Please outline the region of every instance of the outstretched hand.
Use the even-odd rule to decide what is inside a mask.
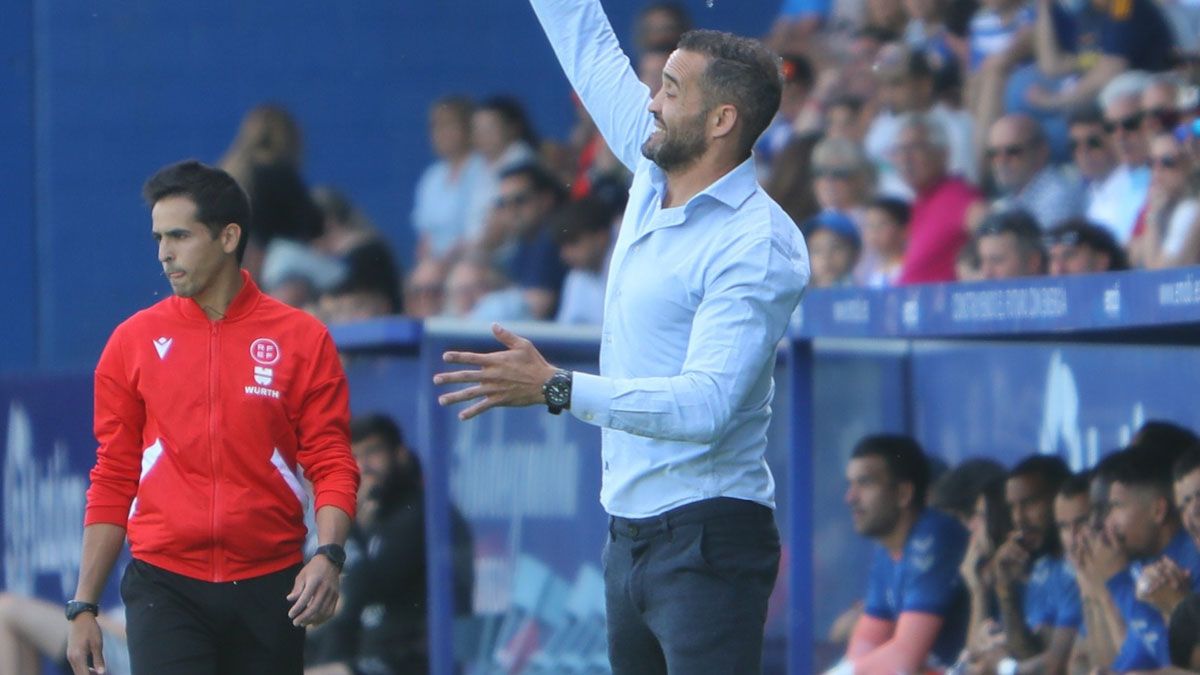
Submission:
[[[435,385],[464,383],[474,385],[439,396],[438,401],[442,406],[481,399],[458,414],[459,420],[468,420],[496,406],[516,407],[544,403],[542,387],[556,372],[529,340],[512,333],[498,324],[492,324],[492,331],[497,340],[508,349],[499,352],[483,353],[447,351],[442,357],[446,363],[474,366],[478,368],[436,374],[433,379]]]

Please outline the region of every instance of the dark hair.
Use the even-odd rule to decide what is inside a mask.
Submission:
[[[1128,258],[1124,249],[1116,240],[1108,229],[1090,221],[1084,217],[1078,216],[1063,220],[1047,232],[1045,238],[1046,243],[1051,246],[1057,244],[1080,245],[1108,255],[1109,259],[1108,271],[1121,271],[1129,268]]]
[[[476,112],[492,112],[501,117],[504,123],[514,131],[514,137],[521,139],[534,148],[538,146],[539,140],[533,129],[523,106],[519,100],[511,96],[499,95],[485,100],[476,108]]]
[[[403,303],[400,291],[400,273],[390,249],[384,241],[377,239],[370,239],[359,244],[346,253],[343,261],[347,272],[342,280],[329,291],[329,295],[335,296],[356,293],[373,293],[384,297],[390,306],[390,314],[402,313]]]
[[[1028,212],[1022,209],[1006,209],[988,214],[977,228],[975,235],[976,244],[985,237],[1007,234],[1013,235],[1023,256],[1035,255],[1039,257],[1044,272],[1047,258],[1044,247],[1042,231],[1036,219]]]
[[[513,178],[523,178],[528,180],[535,193],[552,195],[556,205],[565,201],[568,194],[565,188],[555,175],[538,163],[528,162],[503,170],[498,177],[502,181]]]
[[[1004,468],[999,462],[986,458],[972,458],[964,461],[952,469],[948,470],[933,482],[930,491],[930,506],[965,520],[972,516],[978,498],[987,484],[998,477],[1002,478],[1007,474]]]
[[[1169,503],[1173,503],[1172,484],[1172,469],[1174,462],[1182,451],[1169,448],[1144,445],[1132,445],[1122,452],[1113,463],[1109,472],[1112,482],[1119,482],[1127,486],[1149,488],[1166,498]]]
[[[602,201],[594,197],[585,197],[579,200],[568,203],[553,213],[549,219],[550,231],[556,243],[560,245],[574,242],[584,235],[604,231],[611,231],[614,215],[612,209]]]
[[[238,263],[242,261],[250,233],[251,219],[251,209],[247,195],[233,178],[226,172],[194,160],[186,160],[162,168],[149,178],[142,187],[142,194],[145,201],[152,209],[157,202],[170,197],[184,196],[196,205],[195,219],[206,226],[215,239],[228,224],[235,223],[241,227],[241,233],[236,251]]]
[[[1058,492],[1062,484],[1071,474],[1070,470],[1067,465],[1059,456],[1035,454],[1024,459],[1012,468],[1008,475],[1009,479],[1024,477],[1035,477],[1041,480],[1044,488],[1050,497]]]
[[[350,437],[352,443],[357,443],[375,436],[380,437],[389,448],[394,449],[405,444],[403,429],[389,416],[378,412],[368,414],[354,417],[350,423]]]
[[[468,97],[461,95],[448,95],[435,100],[431,106],[429,111],[446,110],[459,117],[461,122],[464,127],[469,127],[470,122],[470,118],[475,108],[473,101]]]
[[[979,494],[984,498],[986,515],[985,526],[989,538],[994,545],[999,546],[1008,536],[1012,529],[1011,513],[1006,502],[1005,487],[1006,477],[1002,475],[994,478],[985,485]]]
[[[1186,450],[1177,458],[1172,467],[1172,476],[1174,481],[1179,481],[1194,471],[1200,468],[1200,445],[1194,445]]]
[[[890,478],[897,482],[910,482],[913,487],[913,504],[918,510],[925,506],[930,474],[929,464],[921,446],[911,437],[898,434],[877,434],[864,437],[855,445],[850,458],[861,458],[873,456],[881,457],[886,463]]]
[[[1065,498],[1074,498],[1080,496],[1090,496],[1090,489],[1091,473],[1086,471],[1070,474],[1061,484],[1058,490],[1058,496]]]
[[[1070,110],[1067,115],[1068,127],[1082,124],[1095,125],[1102,125],[1105,121],[1102,111],[1098,104],[1094,103],[1085,104]]]
[[[911,211],[908,203],[900,199],[892,197],[882,196],[874,198],[868,205],[868,208],[882,210],[899,227],[903,229],[907,228],[911,215]]]
[[[709,62],[701,78],[706,107],[710,110],[720,104],[732,104],[737,110],[742,123],[740,142],[742,153],[748,156],[754,144],[776,115],[781,101],[782,81],[779,58],[758,41],[723,32],[708,30],[697,30],[684,33],[678,48],[708,56]]]
[[[1133,435],[1130,446],[1157,448],[1164,452],[1182,453],[1182,451],[1195,445],[1200,439],[1189,429],[1181,425],[1166,420],[1148,420]]]

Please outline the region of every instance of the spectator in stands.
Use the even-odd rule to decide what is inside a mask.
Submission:
[[[1155,669],[1170,665],[1165,622],[1160,612],[1137,598],[1138,582],[1144,568],[1165,556],[1191,575],[1193,586],[1200,583],[1200,555],[1195,544],[1180,526],[1178,514],[1173,505],[1171,465],[1180,453],[1174,447],[1142,445],[1124,452],[1112,470],[1112,482],[1109,489],[1109,511],[1106,523],[1119,546],[1133,563],[1107,583],[1126,628],[1126,638],[1111,668],[1118,672]]]
[[[472,196],[478,192],[482,181],[486,180],[484,160],[472,150],[471,126],[474,107],[469,99],[459,96],[449,96],[436,100],[429,109],[429,135],[431,145],[437,158],[422,174],[415,191],[412,224],[417,235],[416,266],[429,259],[444,264],[461,252],[472,233],[472,228],[484,220],[485,212],[472,213],[468,210],[474,205]]]
[[[1084,210],[1083,193],[1078,180],[1065,174],[1050,164],[1050,148],[1039,124],[1029,116],[1021,114],[1010,114],[999,119],[993,124],[989,132],[986,152],[994,182],[1001,195],[992,205],[992,210],[1022,209],[1030,213],[1042,229],[1048,230],[1067,218],[1081,214]]]
[[[448,317],[481,321],[518,320],[530,318],[520,290],[513,285],[486,255],[476,252],[465,255],[452,266],[447,277],[443,312]]]
[[[816,133],[794,137],[775,160],[768,180],[763,183],[765,190],[796,223],[802,223],[820,210],[815,194],[812,170],[812,157],[813,151],[820,138]]]
[[[657,51],[674,51],[682,35],[692,29],[692,19],[682,4],[669,0],[658,0],[645,5],[637,15],[635,27],[635,44],[638,52]]]
[[[1034,669],[1047,674],[1065,673],[1069,656],[1082,620],[1082,607],[1073,572],[1065,560],[1055,524],[1054,501],[1059,489],[1071,472],[1059,457],[1034,454],[1018,463],[1009,474],[1005,488],[1006,502],[1015,529],[997,549],[994,557],[995,593],[998,600],[1003,637],[994,648],[978,656],[985,665],[984,672],[1008,673]]]
[[[404,287],[404,302],[405,314],[410,317],[423,319],[437,316],[442,313],[445,297],[445,283],[449,268],[441,262],[431,259],[418,262]]]
[[[603,317],[604,298],[608,266],[614,240],[614,211],[606,204],[594,196],[567,204],[550,217],[550,226],[562,260],[569,268],[562,287],[562,298],[556,318],[557,323],[573,325],[601,325]]]
[[[860,262],[856,275],[863,285],[874,288],[895,287],[900,274],[907,244],[910,210],[907,204],[901,200],[889,197],[879,197],[868,205],[863,218],[863,228],[864,260],[871,260],[875,263],[869,267]]]
[[[302,167],[303,153],[303,140],[299,125],[287,110],[277,104],[262,104],[251,109],[244,116],[234,140],[219,162],[219,167],[231,175],[249,192],[253,169],[257,166],[281,164],[289,166],[298,171]]]
[[[880,190],[890,195],[911,198],[913,194],[912,186],[902,179],[898,182],[896,168],[890,153],[898,141],[904,121],[909,114],[919,113],[929,118],[932,125],[939,128],[945,151],[947,172],[973,181],[977,173],[973,149],[972,120],[965,112],[951,109],[935,99],[933,72],[924,53],[912,51],[902,44],[892,43],[881,49],[874,66],[874,72],[880,86],[879,97],[882,108],[868,129],[865,145],[868,154],[880,168]]]
[[[479,182],[470,202],[469,213],[481,220],[469,226],[470,235],[474,240],[486,236],[485,230],[491,225],[490,218],[498,187],[500,174],[511,168],[535,161],[538,140],[520,102],[510,96],[498,96],[487,100],[477,106],[472,116],[471,127],[471,140],[473,149],[484,159],[485,175]]]
[[[974,245],[979,255],[982,278],[988,280],[1008,279],[1044,274],[1046,266],[1046,256],[1042,242],[1042,233],[1036,222],[1027,212],[1020,210],[1009,210],[989,214],[975,232]]]
[[[1048,258],[1048,274],[1055,276],[1096,273],[1128,269],[1125,251],[1116,242],[1109,231],[1082,218],[1074,218],[1063,222],[1048,232],[1045,239]]]
[[[862,99],[852,94],[840,94],[826,99],[823,107],[824,131],[824,137],[828,139],[845,139],[861,145],[864,141],[866,130],[865,118]]]
[[[759,170],[760,180],[766,177],[774,159],[787,144],[795,133],[797,121],[806,106],[811,91],[815,83],[815,71],[807,57],[799,54],[791,54],[782,56],[781,65],[784,86],[782,92],[780,106],[775,117],[754,146],[754,156]]]
[[[360,244],[379,237],[378,232],[368,216],[352,204],[348,197],[336,188],[323,184],[312,189],[312,199],[323,215],[323,231],[322,236],[312,242],[312,246],[321,252],[341,258]]]
[[[954,281],[956,256],[968,239],[966,222],[978,216],[984,208],[978,192],[964,180],[947,175],[947,155],[948,141],[943,128],[931,117],[914,114],[899,118],[899,129],[892,153],[902,178],[917,196],[912,206],[906,253],[898,284]]]
[[[39,675],[42,671],[43,658],[61,666],[64,672],[71,671],[66,656],[66,643],[71,624],[64,621],[62,605],[10,592],[0,592],[0,675]],[[106,611],[97,618],[102,635],[105,672],[109,675],[128,675],[131,671],[123,622]]]
[[[649,88],[652,96],[657,94],[662,85],[662,74],[671,52],[670,50],[653,50],[639,53],[636,70],[639,80]]]
[[[1182,116],[1179,106],[1181,95],[1181,85],[1179,77],[1173,73],[1162,73],[1152,76],[1141,97],[1141,105],[1143,116],[1142,129],[1149,141],[1161,134],[1172,134],[1180,124]]]
[[[956,573],[967,543],[967,531],[952,517],[924,507],[930,471],[924,452],[912,438],[894,435],[876,435],[863,438],[853,450],[846,474],[849,486],[845,497],[857,532],[877,542],[867,586],[864,612],[854,629],[844,660],[830,673],[922,672],[928,664],[950,665],[963,644],[967,605],[966,593]]]
[[[355,418],[350,425],[352,448],[361,472],[357,515],[346,544],[347,557],[342,584],[342,596],[338,611],[328,624],[311,633],[311,657],[304,675],[356,675],[361,673],[396,675],[429,671],[426,605],[426,555],[423,478],[418,457],[405,443],[403,432],[392,419],[379,413]],[[467,523],[452,505],[450,515],[455,612],[461,614],[470,613],[474,579],[472,542]]]
[[[560,257],[547,221],[550,215],[566,201],[566,191],[553,175],[537,164],[522,164],[501,173],[495,208],[504,219],[497,218],[494,222],[506,224],[504,230],[490,231],[481,244],[485,251],[500,251],[508,276],[521,290],[528,315],[536,319],[551,319],[554,315],[567,269]],[[504,248],[510,248],[510,255],[504,256]]]
[[[934,89],[942,100],[961,98],[962,74],[966,59],[967,46],[964,40],[950,31],[945,22],[945,15],[949,2],[945,0],[905,0],[904,5],[909,19],[903,37],[904,43],[912,50],[924,53],[934,73]]]
[[[1068,121],[1068,150],[1075,170],[1084,182],[1086,208],[1089,212],[1093,205],[1102,194],[1102,188],[1109,177],[1117,167],[1117,159],[1108,135],[1105,130],[1103,115],[1098,106],[1086,106],[1072,112]]]
[[[817,143],[813,150],[812,163],[813,187],[818,204],[822,210],[840,213],[850,218],[856,226],[860,226],[866,204],[873,191],[874,181],[872,167],[861,146],[849,140],[834,138],[826,138]]]
[[[1111,139],[1118,165],[1104,180],[1093,188],[1087,213],[1089,219],[1109,229],[1120,244],[1127,245],[1133,233],[1138,216],[1145,202],[1150,183],[1150,171],[1147,166],[1148,144],[1141,131],[1142,117],[1140,99],[1149,78],[1142,72],[1128,72],[1115,79],[1104,88],[1100,100],[1104,118],[1104,129]]]
[[[1195,194],[1195,184],[1192,160],[1182,144],[1172,133],[1164,132],[1153,138],[1150,149],[1151,182],[1141,220],[1128,245],[1129,257],[1132,265],[1139,268],[1158,269],[1191,265],[1200,261],[1200,206]]]
[[[1003,94],[1009,74],[1017,67],[1028,60],[1032,54],[1032,42],[1035,13],[1033,7],[1025,0],[984,0],[969,23],[969,63],[970,75],[968,83],[967,107],[975,123],[974,147],[981,150],[987,146],[990,127],[1003,112]]]
[[[847,216],[834,211],[824,211],[805,222],[801,228],[808,246],[811,275],[809,282],[810,288],[827,288],[853,285],[853,271],[861,250],[861,241],[856,224]]]

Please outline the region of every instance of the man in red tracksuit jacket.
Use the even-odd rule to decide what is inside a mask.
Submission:
[[[245,194],[227,173],[190,160],[166,167],[148,180],[142,192],[152,210],[152,232],[174,296],[134,315],[113,331],[95,373],[95,433],[100,445],[87,499],[80,577],[75,598],[66,608],[71,627],[67,656],[76,675],[104,671],[96,603],[128,534],[133,559],[122,580],[131,664],[135,675],[301,674],[305,627],[329,619],[337,602],[344,543],[355,511],[359,473],[348,444],[348,386],[332,341],[322,323],[261,293],[241,267],[251,209]],[[313,484],[320,549],[303,565],[305,492],[299,471]]]

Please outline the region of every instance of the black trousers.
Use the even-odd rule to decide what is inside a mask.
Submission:
[[[614,675],[748,675],[761,672],[763,637],[768,601],[778,572],[780,544],[772,510],[749,501],[719,498],[689,504],[652,518],[638,519],[612,518],[604,555],[609,658]]]
[[[294,627],[287,615],[291,604],[286,599],[300,569],[299,565],[267,575],[237,582],[209,583],[178,575],[135,559],[127,566],[121,585],[121,594],[126,607],[128,643],[133,675],[302,675],[305,629]]]

